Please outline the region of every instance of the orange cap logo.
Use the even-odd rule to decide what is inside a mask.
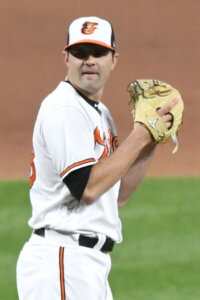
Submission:
[[[92,22],[86,22],[82,25],[81,32],[84,34],[92,34],[95,30],[96,29],[98,28],[96,27],[94,27],[98,25],[98,23]]]

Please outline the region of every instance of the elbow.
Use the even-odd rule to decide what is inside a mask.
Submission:
[[[118,198],[118,208],[121,208],[122,207],[127,203],[128,199],[124,200],[119,200]]]
[[[123,202],[118,202],[118,208],[120,208],[124,206],[125,204],[125,202],[121,203]]]
[[[87,189],[86,188],[82,195],[81,200],[81,202],[85,204],[85,205],[89,205],[93,204],[96,200],[97,196],[96,198],[95,196],[92,192]]]

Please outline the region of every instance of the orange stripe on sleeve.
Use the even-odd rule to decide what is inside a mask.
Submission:
[[[60,247],[59,256],[60,273],[60,277],[61,293],[61,300],[65,300],[66,299],[65,296],[65,291],[64,276],[64,265],[63,261],[64,255],[64,247]]]
[[[64,170],[60,175],[60,177],[64,177],[62,176],[67,173],[67,172],[75,167],[88,163],[93,162],[96,160],[93,158],[89,158],[91,159],[88,159],[75,163]]]

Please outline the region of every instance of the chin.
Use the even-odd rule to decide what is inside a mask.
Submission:
[[[84,91],[91,94],[96,93],[101,89],[101,86],[93,84],[86,84],[88,85],[84,85],[83,88]]]

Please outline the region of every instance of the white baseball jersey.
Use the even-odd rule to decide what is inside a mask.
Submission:
[[[93,204],[89,205],[84,204],[73,197],[63,179],[72,172],[83,167],[96,164],[101,159],[111,154],[115,149],[117,145],[117,134],[113,121],[107,108],[100,102],[91,104],[92,101],[88,100],[73,88],[71,84],[67,82],[61,82],[58,86],[42,103],[37,118],[34,129],[30,196],[32,207],[32,216],[28,223],[33,229],[44,227],[71,233],[84,233],[86,234],[99,233],[105,234],[117,242],[121,242],[121,222],[118,215],[118,210],[117,201],[120,183],[118,182],[106,192],[99,197]]]

